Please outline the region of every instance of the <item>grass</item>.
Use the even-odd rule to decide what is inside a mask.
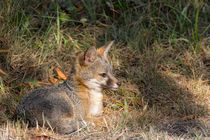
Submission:
[[[7,139],[30,139],[37,138],[66,139],[70,138],[75,139],[81,139],[85,138],[92,139],[151,139],[181,139],[185,138],[202,139],[207,139],[209,136],[208,132],[209,124],[209,104],[210,83],[209,79],[210,75],[209,64],[210,59],[209,38],[208,4],[206,0],[200,1],[165,1],[167,0],[149,1],[136,0],[126,1],[121,0],[115,1],[111,1],[104,0],[96,1],[72,2],[69,9],[65,11],[55,2],[41,1],[22,1],[2,0],[0,3],[0,21],[1,25],[0,30],[0,82],[0,137]],[[12,118],[16,107],[23,96],[33,88],[51,84],[49,78],[59,79],[54,68],[60,68],[67,76],[74,58],[76,52],[85,50],[92,45],[99,46],[111,40],[115,40],[115,44],[109,55],[117,78],[122,82],[121,88],[117,92],[105,91],[104,96],[104,114],[98,126],[90,126],[79,132],[71,136],[61,136],[41,127],[31,129],[27,128],[27,124],[20,122],[15,122]]]

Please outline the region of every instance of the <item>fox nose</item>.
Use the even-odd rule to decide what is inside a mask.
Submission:
[[[120,86],[121,86],[121,82],[117,82],[117,85]]]

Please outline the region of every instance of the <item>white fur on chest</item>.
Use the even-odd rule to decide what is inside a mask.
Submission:
[[[90,113],[92,116],[96,116],[100,115],[103,111],[103,96],[101,92],[99,91],[94,90],[90,90]]]
[[[90,88],[89,92],[90,96],[90,104],[89,111],[92,116],[96,116],[100,115],[103,111],[103,98],[102,89],[101,89],[99,84],[97,80],[96,79],[93,79],[89,80],[87,83],[86,81],[86,85]]]

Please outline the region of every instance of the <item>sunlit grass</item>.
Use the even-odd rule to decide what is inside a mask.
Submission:
[[[85,136],[95,139],[94,134],[98,135],[102,138],[106,136],[111,139],[124,138],[156,139],[160,138],[165,139],[179,139],[192,136],[198,139],[202,139],[206,136],[205,121],[208,116],[209,102],[209,50],[209,25],[207,17],[208,13],[208,6],[206,1],[169,1],[165,0],[151,1],[145,1],[139,0],[126,2],[122,0],[114,1],[89,1],[79,2],[66,12],[56,3],[32,1],[8,1],[4,0],[0,2],[0,21],[1,25],[0,30],[0,49],[8,49],[10,53],[0,53],[0,69],[3,69],[9,76],[0,75],[0,117],[0,121],[2,125],[0,129],[0,137],[21,137],[26,138],[40,136],[57,137],[57,135],[43,128],[35,129],[28,129],[26,124],[14,121],[12,118],[15,108],[23,96],[33,88],[44,86],[38,82],[50,84],[49,78],[57,78],[55,68],[58,67],[67,75],[71,67],[76,52],[85,50],[89,47],[94,45],[98,47],[111,40],[115,40],[114,48],[111,49],[110,57],[116,77],[123,83],[117,92],[107,91],[104,94],[104,114],[100,126],[91,126],[76,134],[71,138],[82,138]],[[179,130],[186,130],[186,133],[180,134]],[[173,125],[177,130],[173,130]],[[192,121],[191,125],[188,121]]]

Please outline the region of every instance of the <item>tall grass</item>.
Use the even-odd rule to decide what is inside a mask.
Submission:
[[[60,49],[61,45],[60,47],[61,43],[60,45],[61,42],[60,37],[61,36],[60,33],[60,22],[59,9],[57,4],[57,21],[56,19],[57,23],[57,36],[56,34],[57,45]]]
[[[198,20],[200,8],[200,6],[199,6],[196,11],[195,21],[193,33],[192,31],[193,41],[193,42],[195,53],[198,53],[200,50],[200,37],[198,31]]]
[[[12,120],[15,108],[25,94],[33,88],[50,84],[49,78],[59,79],[58,78],[54,68],[59,67],[67,76],[76,52],[85,50],[92,45],[99,46],[110,40],[115,40],[115,44],[111,51],[110,56],[116,75],[122,82],[122,86],[120,90],[115,92],[106,91],[104,100],[105,114],[100,127],[89,127],[77,135],[84,138],[84,135],[92,138],[92,132],[96,130],[101,137],[106,136],[111,138],[128,138],[155,139],[160,137],[164,139],[179,139],[192,137],[200,139],[206,136],[205,121],[207,117],[209,88],[208,83],[209,79],[208,60],[208,34],[209,36],[208,6],[207,1],[197,1],[177,0],[173,1],[161,0],[116,0],[71,1],[71,9],[63,9],[64,7],[57,4],[57,2],[29,0],[20,1],[2,0],[0,3],[0,32],[0,49],[9,49],[9,53],[0,53],[0,68],[6,72],[8,76],[3,75],[0,79],[0,107],[1,111],[0,122],[5,123]],[[32,136],[37,135],[26,129],[26,125],[22,127],[18,122],[17,127],[8,125],[11,130],[15,129],[14,133],[24,131],[24,135]],[[38,134],[46,134],[39,131]]]

